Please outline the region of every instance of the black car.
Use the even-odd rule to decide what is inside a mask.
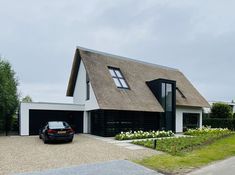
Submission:
[[[74,136],[74,132],[73,130],[67,122],[61,121],[50,121],[46,123],[46,125],[39,130],[39,138],[43,140],[45,142],[43,143],[48,143],[50,141],[63,141],[72,142]]]

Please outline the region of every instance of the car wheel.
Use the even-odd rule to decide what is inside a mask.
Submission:
[[[46,144],[48,143],[48,140],[44,137],[43,141],[45,145]]]
[[[48,141],[44,139],[43,141],[45,145],[46,143],[47,145]]]
[[[68,140],[68,142],[70,143],[74,140],[72,139]]]
[[[39,139],[42,139],[42,137],[40,133],[39,135]]]

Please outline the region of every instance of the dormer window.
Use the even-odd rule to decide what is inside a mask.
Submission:
[[[118,88],[129,89],[129,86],[128,86],[126,81],[121,72],[119,68],[109,67],[108,68],[110,73],[113,79],[115,84]]]

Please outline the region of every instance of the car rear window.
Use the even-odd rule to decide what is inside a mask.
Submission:
[[[69,125],[65,122],[49,122],[49,128],[52,129],[61,129],[69,127]]]

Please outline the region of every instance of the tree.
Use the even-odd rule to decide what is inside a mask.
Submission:
[[[215,103],[212,105],[211,114],[211,118],[232,118],[233,116],[232,108],[227,104],[221,103]]]
[[[32,102],[33,101],[31,97],[28,95],[24,97],[24,99],[23,97],[21,101],[24,102]]]
[[[9,130],[12,118],[12,117],[15,113],[19,103],[18,98],[17,88],[18,82],[15,76],[15,73],[12,68],[9,62],[1,59],[0,57],[0,130],[5,130],[7,135],[7,131]]]

